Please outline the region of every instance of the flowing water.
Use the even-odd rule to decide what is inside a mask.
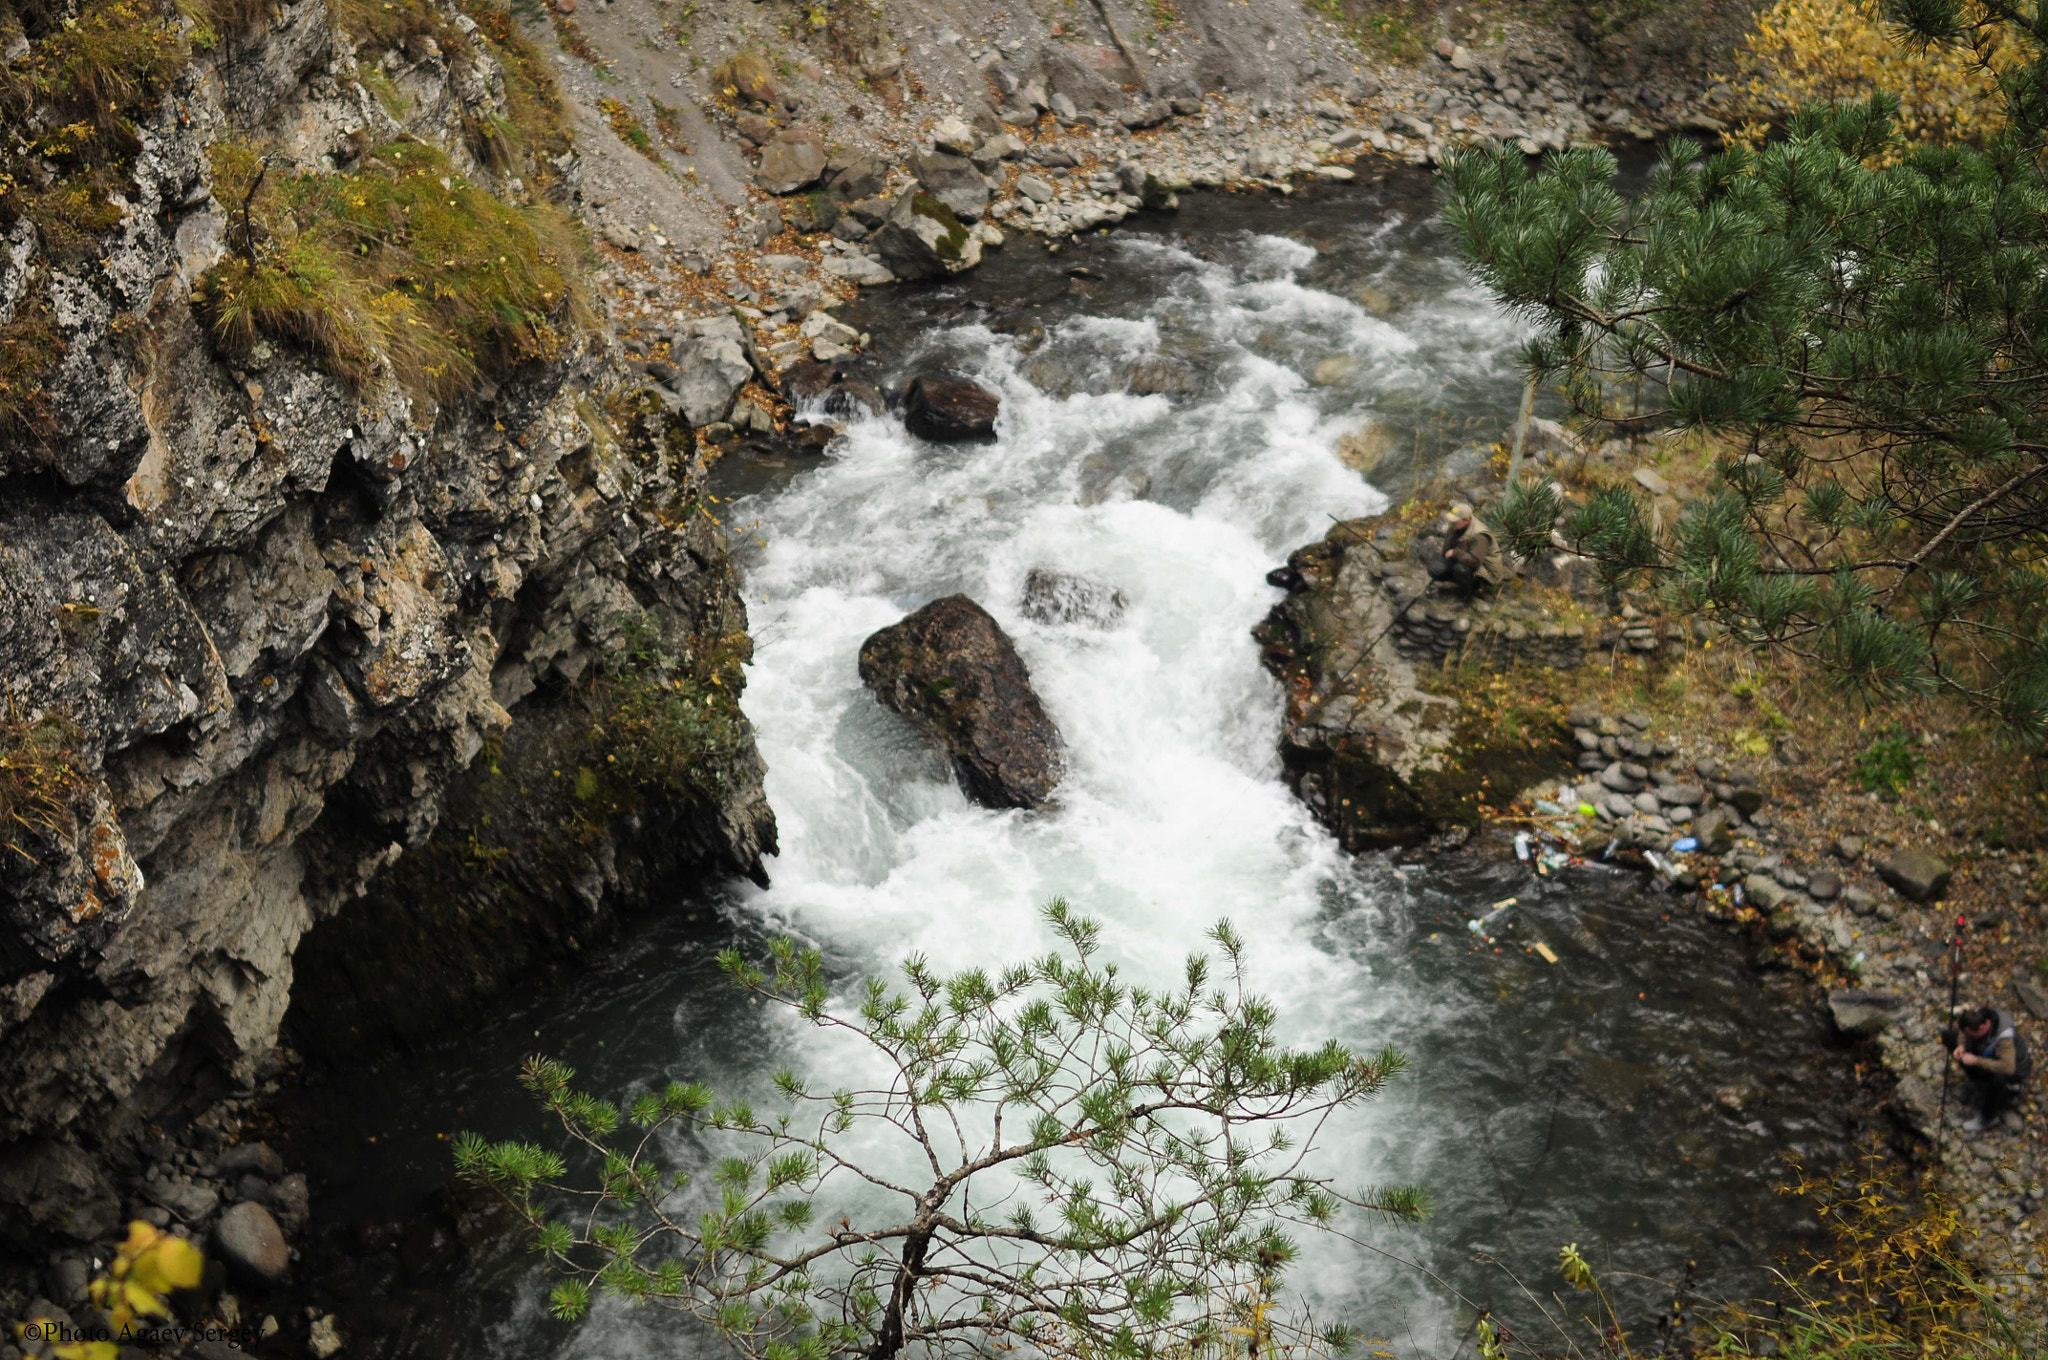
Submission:
[[[961,283],[868,299],[861,312],[894,376],[933,363],[969,372],[1002,395],[993,445],[925,446],[889,417],[861,420],[813,467],[733,462],[722,483],[736,493],[757,651],[745,704],[758,727],[783,846],[766,890],[741,884],[641,932],[601,967],[450,1046],[312,1089],[323,1116],[312,1156],[328,1198],[363,1223],[407,1219],[440,1178],[448,1129],[540,1132],[508,1078],[520,1054],[539,1047],[575,1062],[604,1090],[672,1074],[757,1091],[776,1062],[827,1068],[838,1059],[732,995],[707,963],[713,945],[792,932],[822,947],[839,977],[888,969],[915,950],[943,969],[1021,961],[1052,943],[1038,909],[1057,894],[1102,923],[1104,952],[1138,980],[1168,980],[1218,917],[1248,937],[1253,984],[1280,1001],[1290,1037],[1403,1048],[1414,1073],[1328,1135],[1326,1161],[1345,1181],[1422,1181],[1435,1193],[1437,1215],[1425,1225],[1367,1227],[1367,1246],[1319,1245],[1293,1279],[1308,1295],[1413,1355],[1451,1355],[1472,1318],[1451,1288],[1527,1320],[1509,1269],[1549,1292],[1556,1247],[1576,1240],[1598,1266],[1647,1278],[1618,1285],[1631,1318],[1649,1318],[1685,1272],[1724,1295],[1755,1291],[1772,1256],[1797,1246],[1806,1221],[1782,1195],[1785,1152],[1825,1166],[1846,1155],[1853,1087],[1797,986],[1753,971],[1740,944],[1629,877],[1590,867],[1540,881],[1496,847],[1430,861],[1343,855],[1276,780],[1272,750],[1282,701],[1247,634],[1278,597],[1264,573],[1332,521],[1382,508],[1388,495],[1339,459],[1336,445],[1370,413],[1396,436],[1375,477],[1397,493],[1499,434],[1518,397],[1513,330],[1451,261],[1413,181],[1287,200],[1195,199],[1178,217],[1052,257],[1023,241]],[[1071,753],[1055,807],[1032,814],[969,805],[928,747],[860,686],[854,660],[864,638],[932,598],[958,591],[980,600],[1012,635]],[[661,1319],[606,1306],[578,1329],[545,1320],[529,1264],[489,1252],[458,1266],[427,1250],[410,1255],[417,1295],[377,1286],[390,1353],[637,1356],[704,1353],[704,1340]],[[1115,585],[1129,605],[1114,628],[1037,624],[1019,612],[1024,575],[1040,565]],[[1194,390],[1172,398],[1125,391],[1131,366],[1163,356],[1183,362]],[[1464,918],[1511,894],[1522,899],[1499,949],[1473,946]],[[326,1250],[361,1256],[381,1238],[367,1230]]]

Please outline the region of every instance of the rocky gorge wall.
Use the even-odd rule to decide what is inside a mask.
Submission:
[[[410,390],[382,370],[351,382],[298,343],[223,344],[194,299],[230,252],[249,252],[247,202],[220,193],[220,145],[263,146],[271,184],[346,170],[393,176],[367,149],[418,142],[447,158],[450,207],[477,188],[521,214],[550,197],[574,200],[575,153],[526,162],[494,155],[492,131],[509,125],[508,72],[465,14],[435,10],[436,31],[386,34],[364,47],[323,0],[297,0],[251,18],[137,9],[133,25],[160,24],[182,59],[104,124],[125,150],[85,249],[65,249],[62,215],[32,210],[66,187],[66,162],[47,149],[77,111],[24,79],[74,29],[66,15],[0,10],[15,117],[31,144],[0,227],[0,329],[57,357],[33,382],[7,367],[0,453],[0,803],[9,821],[0,884],[0,1236],[18,1246],[46,1234],[101,1237],[119,1220],[136,1149],[220,1094],[249,1084],[272,1058],[309,929],[339,920],[327,961],[333,1012],[407,990],[421,1013],[501,977],[519,960],[460,937],[470,900],[411,892],[388,871],[433,837],[452,796],[490,804],[498,837],[548,841],[546,864],[500,863],[493,921],[518,936],[520,912],[544,901],[558,916],[524,933],[533,954],[655,883],[725,871],[757,874],[775,835],[750,734],[735,707],[746,627],[717,526],[699,505],[703,472],[688,425],[629,386],[607,340],[560,312],[558,345],[490,363],[460,392]],[[589,746],[608,674],[640,652],[659,658],[654,687],[718,686],[725,716],[690,779],[593,789],[556,766]],[[414,277],[377,302],[434,293]]]

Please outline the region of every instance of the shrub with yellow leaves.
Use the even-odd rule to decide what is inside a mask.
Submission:
[[[1755,145],[1769,122],[1778,121],[1804,105],[1825,101],[1861,101],[1880,89],[1900,98],[1899,124],[1908,141],[1979,141],[2004,124],[2004,106],[1996,76],[2022,59],[2005,24],[1972,24],[1963,43],[1922,46],[1900,41],[1896,26],[1886,19],[1880,0],[1777,0],[1758,14],[1754,31],[1746,36],[1731,83],[1747,103],[1742,139]]]
[[[93,1339],[72,1339],[73,1332],[44,1317],[18,1325],[16,1334],[26,1343],[49,1342],[48,1353],[60,1360],[118,1360],[123,1341],[131,1339],[140,1318],[170,1318],[169,1297],[174,1290],[197,1288],[203,1275],[204,1261],[201,1252],[190,1240],[165,1233],[144,1220],[131,1221],[128,1237],[120,1246],[108,1271],[90,1284],[90,1301],[105,1314],[104,1337],[96,1327]]]

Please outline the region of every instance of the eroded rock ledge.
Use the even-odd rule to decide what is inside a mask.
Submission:
[[[504,863],[496,920],[545,904],[575,918],[526,931],[533,952],[577,932],[656,878],[759,870],[774,837],[750,733],[735,707],[720,719],[718,751],[680,778],[592,788],[576,777],[609,716],[591,700],[635,627],[683,672],[735,698],[746,627],[717,530],[697,504],[703,473],[688,426],[626,384],[609,351],[588,338],[495,372],[469,395],[432,409],[380,381],[352,389],[288,343],[224,356],[189,301],[197,278],[226,252],[229,209],[214,197],[206,148],[231,135],[274,148],[271,175],[332,170],[368,144],[408,135],[438,147],[458,173],[511,198],[517,183],[473,154],[466,131],[504,113],[505,78],[481,44],[457,60],[428,42],[408,49],[402,127],[358,80],[354,55],[321,0],[300,0],[212,58],[195,58],[143,119],[122,224],[86,258],[43,251],[28,217],[15,222],[0,283],[0,325],[25,306],[49,307],[64,358],[46,382],[47,436],[0,456],[0,713],[11,824],[0,880],[0,1240],[103,1236],[138,1197],[124,1177],[142,1143],[260,1073],[274,1051],[308,929],[362,911],[367,929],[332,928],[350,967],[405,983],[422,1006],[451,1002],[504,972],[474,965],[476,918],[387,876],[433,838],[452,800],[512,841],[527,827],[553,847],[546,864]],[[406,949],[406,970],[378,968]]]
[[[1398,636],[1397,612],[1428,607],[1389,586],[1410,580],[1411,555],[1389,529],[1390,517],[1339,522],[1322,540],[1296,551],[1272,579],[1290,592],[1254,630],[1266,667],[1284,683],[1287,699],[1280,745],[1283,777],[1313,812],[1352,851],[1411,843],[1472,827],[1480,816],[1476,797],[1489,779],[1497,788],[1518,788],[1562,753],[1561,731],[1506,735],[1469,715],[1456,700],[1427,686],[1427,653]]]

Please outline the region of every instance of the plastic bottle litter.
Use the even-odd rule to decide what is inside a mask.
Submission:
[[[1537,798],[1535,802],[1536,812],[1551,816],[1560,816],[1565,814],[1565,810],[1562,805],[1547,799]]]
[[[1495,904],[1482,918],[1468,918],[1467,925],[1468,931],[1475,935],[1483,935],[1497,917],[1519,902],[1517,897],[1510,897]]]
[[[1518,859],[1524,862],[1530,861],[1531,855],[1531,839],[1529,834],[1525,831],[1516,833],[1514,844],[1515,851]]]
[[[1545,944],[1539,941],[1532,946],[1533,950],[1548,963],[1554,965],[1558,962],[1558,956]]]
[[[1695,851],[1700,847],[1697,839],[1692,837],[1685,837],[1674,842],[1671,849],[1675,852],[1684,853]]]

